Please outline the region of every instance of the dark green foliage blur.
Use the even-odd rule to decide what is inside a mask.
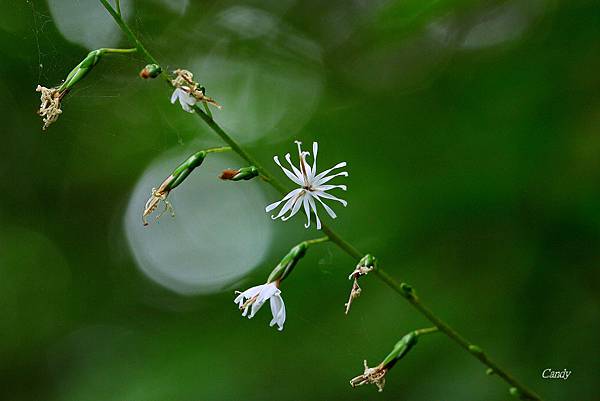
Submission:
[[[321,170],[342,160],[348,161],[348,208],[337,208],[338,220],[324,219],[361,250],[372,253],[391,275],[412,285],[425,304],[547,400],[590,400],[598,398],[600,296],[600,9],[595,1],[521,0],[497,1],[441,0],[315,1],[121,1],[129,22],[165,69],[189,68],[224,109],[214,111],[215,119],[283,180],[271,156],[296,151],[292,140],[318,141]],[[497,401],[511,399],[507,385],[443,335],[427,336],[389,372],[384,393],[369,385],[352,390],[348,380],[362,372],[363,359],[376,366],[406,332],[429,326],[427,321],[373,275],[361,280],[363,291],[347,317],[342,313],[352,283],[346,279],[357,263],[332,245],[312,246],[282,288],[288,316],[283,333],[269,327],[268,305],[251,321],[243,319],[233,302],[233,291],[262,283],[282,256],[299,241],[319,235],[300,215],[285,223],[271,221],[260,206],[248,207],[242,196],[227,203],[255,214],[273,233],[262,262],[246,278],[228,282],[209,294],[180,294],[147,277],[139,268],[126,234],[130,220],[124,219],[135,184],[155,159],[170,151],[187,158],[190,148],[221,145],[201,121],[168,102],[171,93],[161,80],[141,80],[137,74],[147,63],[137,55],[108,55],[65,97],[61,118],[43,133],[36,85],[57,86],[103,34],[111,41],[94,47],[130,47],[93,1],[4,1],[0,1],[0,110],[2,122],[0,225],[0,400],[474,400]],[[258,186],[270,204],[279,196],[259,180],[221,183],[225,186]],[[567,381],[540,378],[545,368],[573,371]],[[208,233],[239,224],[252,232],[242,218],[207,226]],[[192,174],[216,179],[209,160]],[[160,234],[161,227],[189,217],[181,214],[148,228]],[[231,255],[224,250],[221,263],[210,267],[216,277]],[[186,180],[173,202],[176,209],[186,196]],[[200,210],[214,194],[206,190],[196,207]],[[166,174],[154,177],[157,187]]]

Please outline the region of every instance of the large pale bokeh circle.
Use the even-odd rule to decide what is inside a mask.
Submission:
[[[169,199],[173,204],[176,214],[174,219],[166,212],[160,220],[144,227],[141,221],[141,212],[152,188],[158,186],[178,164],[199,148],[189,148],[169,153],[153,162],[142,175],[131,195],[124,219],[126,235],[133,254],[141,271],[157,283],[180,294],[203,294],[221,291],[245,275],[262,262],[272,238],[272,222],[263,209],[268,202],[259,181],[237,182],[223,182],[216,177],[222,169],[239,166],[240,161],[227,154],[211,154],[181,185],[171,192]]]
[[[81,45],[88,49],[94,49],[102,47],[116,47],[121,37],[121,32],[118,26],[113,20],[107,11],[98,0],[79,0],[75,1],[55,0],[49,0],[48,5],[52,18],[58,29],[67,40]],[[131,15],[133,1],[121,1],[121,10],[124,15]]]
[[[216,118],[228,132],[232,132],[238,139],[246,142],[264,138],[280,141],[298,131],[312,116],[321,98],[324,81],[320,46],[292,28],[276,16],[256,8],[241,6],[233,6],[220,13],[207,26],[203,25],[200,29],[218,33],[212,42],[211,50],[204,53],[195,52],[188,65],[198,80],[207,85],[207,94],[216,98],[223,106]]]

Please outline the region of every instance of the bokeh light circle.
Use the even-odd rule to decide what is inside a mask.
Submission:
[[[268,202],[258,181],[240,182],[223,182],[216,177],[222,169],[239,166],[239,161],[226,154],[212,154],[188,177],[184,183],[171,192],[169,197],[177,215],[173,218],[166,212],[160,220],[144,227],[141,220],[141,212],[152,188],[158,186],[178,164],[199,148],[189,147],[185,150],[179,149],[155,160],[142,175],[132,192],[124,218],[126,236],[133,254],[141,271],[158,284],[178,293],[187,295],[213,293],[221,290],[239,279],[262,262],[272,238],[272,222],[263,209]]]

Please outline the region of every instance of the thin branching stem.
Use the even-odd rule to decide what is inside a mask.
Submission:
[[[221,147],[216,147],[203,150],[207,153],[221,153],[229,151],[232,151],[232,148],[228,146],[225,146]]]
[[[521,398],[527,400],[542,401],[541,397],[520,382],[511,374],[489,358],[481,348],[471,343],[446,323],[438,317],[427,307],[422,303],[410,286],[404,283],[400,283],[393,278],[384,270],[378,267],[374,271],[377,277],[405,299],[420,313],[435,325],[436,329],[443,333],[489,368],[495,374],[514,387]],[[214,120],[211,115],[204,111],[197,103],[193,106],[196,113],[226,144],[244,160],[258,169],[261,177],[277,190],[283,194],[288,192],[287,188],[281,183],[235,140],[224,131]],[[151,55],[139,40],[118,12],[105,0],[99,0],[111,15],[115,21],[136,47],[145,60],[149,63],[160,65],[156,59]],[[365,255],[325,224],[322,224],[322,230],[328,240],[335,244],[354,259],[358,260]],[[172,88],[170,76],[165,70],[161,75]],[[431,328],[426,330],[423,334],[435,331]],[[322,242],[326,239],[319,239],[318,242]]]
[[[438,327],[428,327],[430,328],[426,328],[415,330],[414,333],[417,337],[418,336],[435,333],[440,331],[439,330]]]
[[[119,53],[124,54],[129,53],[133,53],[137,51],[137,48],[120,49],[116,48],[102,48],[98,50],[100,50],[104,51],[106,53]]]
[[[318,238],[304,241],[307,245],[311,245],[325,242],[330,241],[330,238],[326,236],[324,237]]]

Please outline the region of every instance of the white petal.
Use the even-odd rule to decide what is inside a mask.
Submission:
[[[281,200],[268,205],[265,209],[265,210],[267,213],[276,208],[277,208],[278,205],[287,200],[291,197],[295,196],[301,189],[296,189],[291,191]]]
[[[316,186],[315,190],[320,191],[326,191],[337,188],[341,189],[345,191],[347,190],[347,189],[346,185],[321,185],[317,187]]]
[[[305,228],[311,227],[310,226],[311,219],[310,214],[310,210],[308,198],[309,200],[310,196],[306,196],[303,200],[304,210],[307,217],[307,223],[305,224]]]
[[[286,221],[293,216],[298,213],[299,210],[301,205],[302,205],[302,201],[304,197],[305,196],[298,196],[295,201],[292,208],[290,213],[288,216],[284,216],[282,217],[282,221]]]
[[[181,90],[178,88],[176,88],[173,92],[170,100],[172,104],[174,104],[176,100],[177,102],[179,91]]]
[[[273,317],[270,323],[270,326],[277,324],[279,331],[283,330],[283,326],[286,318],[286,314],[285,305],[281,296],[279,295],[271,297],[270,301],[271,309]]]
[[[312,171],[313,175],[310,179],[314,178],[314,174],[316,174],[317,168],[317,158],[318,148],[318,144],[317,142],[313,142],[313,164]]]
[[[251,306],[251,312],[249,316],[247,317],[250,319],[255,316],[255,315],[260,309],[263,306],[264,302],[265,301],[259,302],[257,299]]]
[[[180,101],[181,106],[183,110],[189,113],[194,113],[194,112],[193,108],[189,105],[185,103]]]
[[[273,215],[271,216],[274,220],[279,218],[281,217],[290,210],[299,197],[302,197],[302,194],[306,192],[302,189],[297,189],[291,192],[296,192],[295,195],[288,200],[281,209],[277,216]]]
[[[264,302],[268,299],[272,297],[273,295],[281,293],[280,292],[280,290],[279,290],[274,282],[264,284],[257,299],[258,302]]]
[[[290,172],[287,168],[283,167],[279,160],[278,156],[274,156],[274,160],[278,165],[284,172],[288,178],[298,185],[303,186],[304,182],[301,176],[297,176]],[[292,165],[295,173],[297,169]],[[287,153],[286,157],[290,155],[288,154]],[[290,164],[291,166],[291,161]]]
[[[279,297],[271,297],[270,300],[270,304],[272,315],[272,319],[269,326],[273,326],[278,319],[279,314],[281,309],[281,303]]]
[[[317,226],[317,230],[320,230],[321,228],[321,224],[320,220],[318,216],[316,205],[314,200],[311,196],[309,199],[309,201],[310,205],[314,213],[316,221]]]
[[[322,172],[315,176],[314,181],[320,180],[320,179],[324,177],[330,172],[335,169],[343,167],[344,167],[348,164],[345,162],[340,162],[333,167]]]
[[[302,173],[299,169],[294,166],[291,160],[291,155],[288,153],[286,153],[285,158],[289,165],[291,166],[292,170],[297,177],[300,181],[301,184],[299,185],[304,185],[304,177]]]
[[[341,176],[348,176],[348,173],[344,171],[339,173],[328,176],[323,177],[319,179],[315,179],[313,183],[313,186],[319,186],[327,182],[336,177]]]
[[[347,202],[344,200],[336,197],[326,192],[320,191],[316,191],[313,193],[320,197],[333,200],[340,202],[343,206],[347,206]]]
[[[251,298],[260,292],[264,286],[264,285],[265,284],[252,287],[239,294],[235,299],[234,301],[235,303],[244,302],[244,299],[248,299]]]
[[[307,180],[307,184],[311,182],[314,176],[313,171],[310,165],[307,163],[306,158],[310,153],[308,152],[302,152],[301,162],[304,167],[306,171]]]
[[[338,217],[337,216],[333,210],[326,204],[322,201],[318,195],[314,194],[313,197],[319,201],[325,209],[330,216],[330,217],[334,218]]]
[[[280,295],[279,298],[281,301],[281,309],[279,315],[279,320],[277,323],[279,327],[279,331],[283,330],[283,326],[285,322],[286,318],[286,310],[284,302],[282,297]]]
[[[194,111],[192,107],[197,101],[193,96],[180,88],[176,88],[173,93],[171,97],[171,103],[175,103],[176,100],[178,100],[182,109],[188,112],[193,113]]]

